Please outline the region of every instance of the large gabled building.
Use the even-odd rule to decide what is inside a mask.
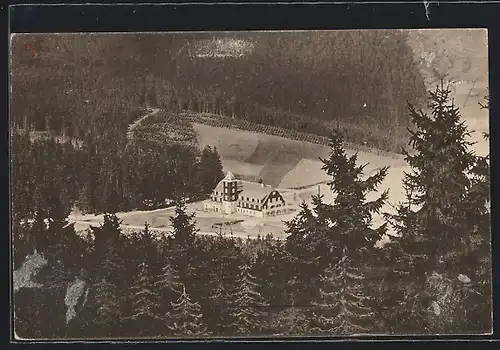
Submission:
[[[224,214],[232,214],[237,213],[250,216],[263,218],[269,216],[274,216],[286,214],[290,209],[285,200],[278,190],[262,183],[258,183],[240,180],[236,179],[232,172],[228,172],[225,178],[219,182],[213,191],[210,200],[204,201],[204,210],[210,211],[220,212]]]

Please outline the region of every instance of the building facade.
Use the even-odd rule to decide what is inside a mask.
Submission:
[[[287,213],[292,210],[278,190],[272,188],[271,186],[253,182],[239,180],[229,171],[225,178],[221,180],[213,191],[210,200],[204,201],[204,210],[209,211],[220,212],[227,215],[236,214],[234,213],[261,218],[282,215]]]

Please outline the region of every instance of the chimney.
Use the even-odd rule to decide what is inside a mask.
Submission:
[[[265,186],[263,182],[261,182],[261,187],[264,188],[264,186]]]
[[[320,190],[320,186],[318,183],[317,188],[317,193],[319,197],[321,195]]]

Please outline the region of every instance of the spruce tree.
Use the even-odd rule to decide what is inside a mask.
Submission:
[[[77,200],[76,203],[77,208],[84,214],[90,213],[93,211],[92,202],[91,191],[88,186],[89,185],[84,184],[80,189],[79,191],[79,195]]]
[[[123,309],[125,298],[124,294],[129,286],[125,286],[121,277],[124,273],[124,266],[122,253],[123,247],[123,239],[121,235],[120,224],[120,220],[114,215],[106,214],[104,217],[104,223],[99,227],[91,227],[94,235],[94,244],[92,253],[90,256],[91,262],[89,274],[92,278],[90,291],[88,296],[89,300],[85,306],[85,313],[88,318],[88,332],[97,336],[119,336],[120,330],[123,323]]]
[[[230,312],[232,305],[232,301],[231,296],[236,287],[235,283],[239,272],[240,257],[241,253],[235,243],[234,238],[228,238],[218,235],[215,239],[211,240],[211,248],[207,257],[209,265],[208,273],[205,279],[208,280],[207,287],[210,291],[208,295],[208,306],[207,310],[204,314],[212,334],[231,336],[231,330],[232,319]]]
[[[132,314],[124,318],[127,320],[133,322],[135,330],[133,336],[147,336],[158,335],[159,328],[158,326],[163,323],[163,315],[159,314],[160,302],[160,296],[153,280],[150,275],[151,273],[146,263],[142,262],[139,266],[138,274],[136,277],[136,282],[129,290],[130,296],[128,301],[132,309]]]
[[[287,263],[286,254],[283,242],[275,239],[269,235],[262,242],[263,248],[257,252],[253,269],[256,279],[260,286],[259,291],[264,299],[272,306],[276,306],[291,305],[291,299],[288,293],[288,285],[287,285],[289,274]],[[279,308],[271,306],[268,310],[268,317],[269,323],[272,323],[273,316],[273,312]]]
[[[387,173],[387,168],[380,169],[372,175],[363,179],[363,172],[365,165],[356,165],[357,154],[347,157],[343,145],[343,137],[334,134],[331,140],[331,153],[329,159],[321,159],[323,163],[323,169],[333,178],[329,185],[336,196],[332,205],[317,200],[315,210],[317,215],[316,222],[323,227],[318,238],[326,248],[325,258],[331,260],[322,278],[325,284],[316,303],[319,306],[313,323],[321,330],[330,330],[331,324],[336,324],[336,333],[342,334],[365,333],[373,330],[373,312],[372,308],[375,304],[374,296],[366,277],[370,257],[376,249],[375,245],[385,233],[386,229],[385,224],[377,228],[372,228],[372,215],[379,212],[387,198],[387,192],[383,192],[376,200],[370,201],[366,200],[367,194],[376,190],[377,186],[383,181]],[[337,289],[339,294],[334,297],[339,304],[332,303],[330,288]]]
[[[91,298],[91,302],[94,307],[92,318],[88,321],[93,322],[94,327],[91,328],[93,335],[100,337],[111,337],[119,335],[117,325],[120,325],[122,320],[122,314],[120,308],[120,303],[118,298],[116,285],[110,282],[108,278],[103,276],[94,283]]]
[[[285,244],[287,265],[288,283],[288,293],[290,297],[290,302],[292,306],[310,306],[312,301],[317,295],[317,285],[319,282],[319,277],[326,267],[328,259],[325,245],[321,243],[322,232],[326,227],[326,225],[321,225],[314,211],[314,205],[318,206],[322,204],[322,198],[315,196],[312,210],[305,202],[300,205],[300,211],[293,220],[286,222],[286,229],[287,239]]]
[[[374,313],[372,310],[373,302],[373,295],[367,294],[365,277],[360,269],[353,269],[352,266],[359,264],[349,260],[349,256],[345,250],[343,257],[337,264],[327,268],[321,278],[320,296],[319,301],[314,303],[313,324],[313,332],[328,334],[355,334],[366,333],[373,331]]]
[[[161,273],[157,277],[155,282],[155,286],[161,291],[162,295],[162,300],[167,300],[169,304],[174,301],[173,296],[181,292],[182,284],[179,278],[178,273],[169,263],[162,268]]]
[[[159,243],[154,234],[149,228],[149,225],[146,221],[145,227],[140,233],[135,243],[137,246],[137,255],[136,260],[138,264],[144,262],[148,267],[151,276],[155,276],[159,273],[161,268],[159,264],[160,252],[159,254],[158,243]]]
[[[196,232],[200,231],[196,228],[196,224],[194,220],[195,214],[187,214],[185,205],[181,202],[177,202],[174,216],[170,218],[172,227],[171,236],[172,241],[170,247],[171,260],[173,264],[173,268],[178,272],[182,282],[188,285],[188,290],[191,284],[191,279],[194,273],[192,263],[191,263],[194,258],[190,253],[195,247]]]
[[[171,234],[173,238],[173,244],[181,248],[186,248],[193,245],[195,240],[196,234],[199,230],[196,228],[195,215],[194,213],[190,214],[187,214],[186,209],[186,205],[180,201],[176,202],[175,215],[169,219],[172,226],[172,230]]]
[[[470,212],[470,208],[464,208],[463,204],[470,186],[470,180],[467,175],[475,161],[475,156],[468,148],[473,144],[467,140],[468,134],[465,122],[461,120],[459,110],[454,104],[450,97],[451,91],[442,84],[429,93],[431,115],[416,110],[411,104],[409,110],[415,126],[415,130],[410,130],[411,136],[410,145],[416,153],[412,155],[405,151],[406,160],[413,169],[410,173],[405,174],[404,185],[412,197],[408,198],[417,213],[417,223],[430,251],[429,259],[434,259],[436,264],[447,252],[458,250],[467,238],[468,232],[463,230],[464,214]]]
[[[232,307],[230,314],[234,319],[232,327],[235,335],[259,335],[265,327],[265,316],[264,307],[268,306],[264,301],[260,293],[258,292],[259,286],[255,278],[250,271],[250,267],[246,262],[241,266],[239,275],[236,282],[236,289],[231,297],[232,299]]]
[[[433,278],[445,281],[456,281],[457,276],[464,275],[476,280],[478,276],[473,258],[475,254],[475,236],[489,236],[487,204],[489,200],[488,191],[489,183],[487,162],[473,153],[470,149],[472,143],[467,140],[469,133],[458,109],[451,98],[451,90],[442,83],[429,93],[429,102],[430,114],[416,108],[410,104],[409,112],[415,126],[411,133],[410,145],[414,152],[404,151],[406,160],[412,168],[411,172],[405,174],[403,185],[407,194],[406,201],[398,206],[396,214],[387,214],[388,218],[400,237],[397,241],[395,250],[399,252],[399,272],[393,271],[392,278],[399,281],[399,297],[411,301],[415,306],[406,308],[406,319],[411,320],[410,324],[395,328],[397,332],[457,332],[464,331],[465,323],[459,320],[466,307],[463,294],[459,303],[440,305],[441,308],[454,308],[455,317],[449,317],[447,325],[436,318],[437,314],[429,309],[429,304],[436,305],[436,300],[441,298],[439,289],[431,288]],[[404,309],[393,313],[394,322],[405,313]],[[425,312],[416,312],[414,318],[410,311],[419,309]],[[391,261],[388,266],[396,266],[396,261]],[[444,310],[440,313],[449,314],[450,310]],[[387,300],[393,305],[397,300]]]
[[[206,146],[201,153],[199,165],[198,170],[198,180],[201,186],[201,188],[204,194],[210,193],[224,176],[223,172],[223,168],[221,162],[220,157],[216,149],[209,146]]]
[[[308,308],[294,307],[290,307],[281,311],[274,316],[271,323],[271,329],[274,335],[303,336],[307,336],[311,335],[311,330],[309,312]]]
[[[426,277],[425,260],[426,256],[418,251],[411,252],[411,245],[418,245],[419,241],[410,241],[401,236],[404,232],[409,236],[416,227],[416,220],[410,199],[395,206],[395,213],[384,213],[385,217],[398,236],[391,236],[390,241],[384,246],[383,253],[386,270],[379,298],[379,306],[376,311],[378,317],[383,324],[384,331],[391,334],[398,333],[411,333],[427,327],[426,322],[421,313],[416,312],[418,303],[417,299],[420,291],[424,288]],[[410,198],[409,188],[406,188],[406,199]]]
[[[190,297],[186,291],[186,289],[183,285],[180,295],[176,301],[172,303],[172,310],[170,317],[173,323],[170,328],[174,336],[182,338],[204,336],[207,332],[206,327],[202,321],[203,316],[201,312],[201,306],[196,302],[192,302]]]
[[[320,279],[321,282],[319,302],[314,302],[313,323],[314,325],[311,330],[313,333],[336,334],[342,334],[347,326],[351,326],[355,334],[359,326],[344,323],[349,322],[347,315],[348,311],[344,308],[346,301],[341,293],[342,289],[342,285],[346,283],[344,270],[340,269],[336,269],[335,265],[325,270]]]
[[[472,246],[471,252],[464,262],[464,265],[475,266],[475,271],[469,275],[471,281],[466,285],[465,306],[467,316],[464,321],[467,322],[467,327],[475,332],[489,332],[491,329],[491,312],[492,304],[491,299],[492,289],[492,273],[491,269],[492,263],[491,236],[491,207],[490,184],[490,159],[489,154],[485,156],[478,156],[475,165],[472,170],[472,174],[471,178],[472,184],[469,196],[472,206],[478,209],[474,216],[468,219],[474,224],[471,233],[471,240]],[[479,106],[483,109],[489,109],[489,98],[487,95]],[[489,133],[483,133],[484,140],[489,140]]]
[[[213,168],[212,181],[213,187],[218,184],[218,182],[222,180],[224,177],[223,166],[221,160],[220,155],[218,152],[217,147],[214,146],[212,150],[212,170]]]
[[[167,263],[162,269],[160,274],[156,277],[154,286],[160,297],[160,302],[158,310],[159,314],[163,316],[164,322],[162,323],[168,330],[172,323],[171,315],[172,311],[172,303],[174,303],[182,292],[184,287],[179,278],[178,272],[172,268],[171,264]]]

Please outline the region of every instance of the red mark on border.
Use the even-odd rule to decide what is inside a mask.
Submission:
[[[38,52],[34,46],[35,45],[25,44],[26,49],[31,51],[32,57],[35,58],[38,56]]]

